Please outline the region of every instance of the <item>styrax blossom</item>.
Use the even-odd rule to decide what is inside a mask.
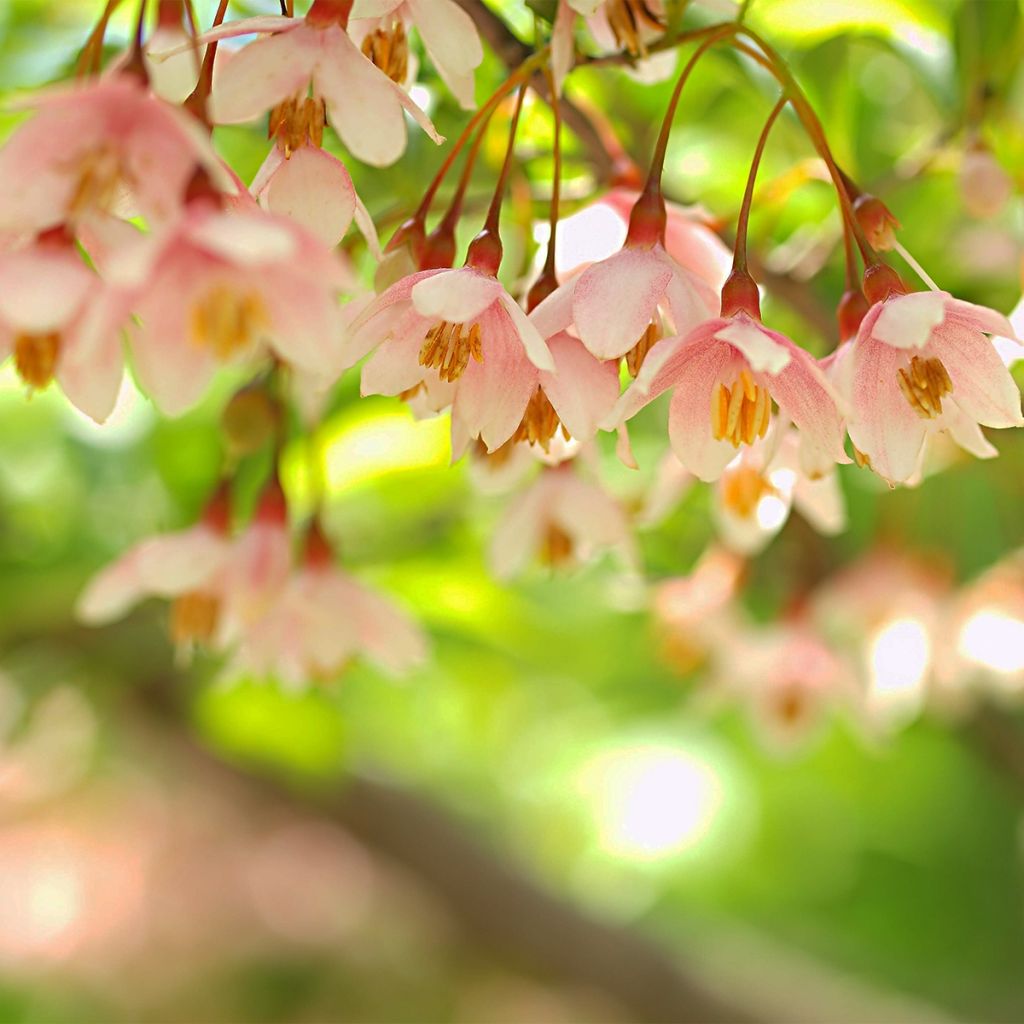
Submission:
[[[405,84],[408,68],[407,25],[414,25],[431,60],[442,79],[464,109],[475,107],[474,72],[483,60],[483,50],[473,19],[453,0],[355,0],[351,11],[352,30],[362,34],[361,51],[396,82]]]
[[[708,319],[684,337],[667,337],[651,348],[636,380],[621,397],[611,420],[622,423],[667,390],[673,391],[669,412],[669,436],[672,448],[684,466],[702,480],[716,480],[742,445],[751,445],[768,433],[774,400],[780,411],[800,429],[800,465],[810,474],[824,473],[833,462],[849,462],[843,450],[843,424],[831,387],[812,356],[783,335],[769,329],[742,310],[731,316]]]
[[[58,228],[26,247],[0,254],[0,360],[12,355],[16,371],[30,389],[42,389],[55,378],[71,403],[99,423],[106,419],[113,407],[123,378],[123,360],[116,306],[106,301],[102,280],[86,266],[73,244]]]
[[[303,564],[294,570],[264,615],[245,632],[230,672],[244,671],[260,676],[271,676],[293,687],[334,677],[355,658],[362,656],[387,673],[397,675],[406,673],[426,658],[426,641],[421,631],[407,615],[385,598],[354,580],[335,566],[332,553],[318,526],[312,528],[307,538]]]
[[[223,599],[223,575],[233,547],[227,533],[227,505],[222,499],[215,499],[200,522],[185,530],[149,537],[132,547],[115,562],[98,573],[81,594],[76,606],[76,617],[90,625],[101,625],[122,617],[137,603],[150,596],[172,600],[169,628],[171,638],[180,651],[187,653],[197,644],[211,644],[215,641]]]
[[[585,265],[605,259],[615,254],[626,240],[630,214],[640,196],[637,190],[625,187],[617,187],[559,222],[556,249],[556,270],[563,279]],[[732,253],[710,226],[710,216],[699,207],[666,202],[665,250],[681,267],[700,278],[717,292],[721,290],[731,269]]]
[[[403,110],[407,110],[435,142],[443,142],[429,118],[409,97],[403,89],[361,52],[346,31],[351,0],[315,0],[304,18],[261,16],[228,23],[199,36],[199,42],[257,33],[261,36],[241,49],[215,75],[211,103],[213,119],[218,123],[238,123],[252,120],[283,103],[304,103],[312,86],[312,99],[324,101],[328,121],[354,156],[374,166],[386,166],[400,157],[407,142]]]
[[[799,451],[800,443],[798,432],[778,421],[769,436],[749,447],[744,447],[725,469],[716,484],[712,511],[720,537],[725,545],[741,554],[752,555],[762,550],[783,527],[793,507],[821,534],[832,535],[841,532],[846,526],[845,507],[836,472],[832,467],[821,475],[810,475],[802,468]]]
[[[1013,328],[1004,315],[954,298],[942,291],[892,296],[871,306],[857,336],[835,370],[848,394],[850,410],[849,432],[860,461],[891,482],[907,481],[919,466],[928,437],[945,429],[962,448],[983,459],[998,454],[978,427],[1009,428],[1023,425],[1019,391],[989,335],[1013,337]]]
[[[269,130],[276,141],[252,182],[251,189],[262,207],[273,213],[289,217],[330,246],[336,246],[345,235],[354,219],[375,257],[380,254],[376,231],[369,213],[357,194],[350,175],[342,162],[321,148],[324,120],[323,102],[308,97],[301,102],[286,101],[274,109]]]
[[[615,550],[627,569],[635,566],[636,554],[628,518],[622,506],[599,485],[579,475],[575,461],[548,468],[511,503],[492,536],[488,559],[496,576],[507,579],[523,570],[533,557],[553,568],[569,568],[583,563],[602,551]]]
[[[538,384],[537,370],[554,373],[556,365],[550,349],[530,319],[494,276],[468,266],[459,269],[422,271],[400,280],[375,300],[354,323],[348,353],[351,364],[376,347],[362,371],[362,394],[400,395],[441,385],[442,399],[451,396],[453,422],[464,435],[481,438],[491,452],[515,434]]]
[[[714,288],[682,266],[666,251],[660,239],[638,242],[627,237],[626,244],[617,253],[590,266],[579,275],[570,279],[549,297],[552,318],[566,328],[571,324],[586,347],[599,359],[615,359],[625,356],[629,371],[635,376],[652,346],[667,334],[684,334],[712,315],[718,307],[718,297]]]
[[[158,406],[169,415],[177,415],[199,400],[218,365],[270,349],[282,361],[321,375],[337,370],[343,331],[335,294],[349,281],[344,267],[323,243],[290,220],[258,211],[227,212],[204,200],[196,200],[172,227],[143,239],[125,251],[107,277],[124,293],[124,302],[139,318],[129,334],[139,380]]]
[[[0,152],[0,231],[34,232],[67,223],[73,226],[95,214],[141,215],[151,224],[162,224],[176,216],[184,201],[186,188],[199,165],[217,182],[223,181],[220,163],[199,123],[189,114],[155,97],[135,75],[115,74],[99,80],[39,93],[28,102],[35,114],[14,132]]]

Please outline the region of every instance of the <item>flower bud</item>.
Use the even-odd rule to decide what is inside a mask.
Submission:
[[[879,263],[868,266],[865,271],[863,279],[863,291],[869,303],[874,303],[883,301],[892,295],[905,295],[907,290],[897,272],[887,265]]]
[[[854,200],[853,207],[859,224],[872,248],[878,251],[889,251],[895,246],[895,232],[900,226],[898,221],[884,203],[875,196],[863,192]]]
[[[652,246],[661,241],[664,236],[667,218],[665,203],[659,189],[652,191],[645,188],[633,207],[630,215],[626,245]]]
[[[503,245],[497,233],[486,226],[471,242],[467,254],[466,265],[482,272],[496,276],[503,256]]]
[[[744,312],[757,320],[761,320],[759,291],[756,283],[746,270],[733,270],[724,284],[721,294],[721,316],[726,317],[732,316],[739,312]]]
[[[965,208],[972,217],[983,219],[994,217],[1002,210],[1012,194],[1013,182],[988,148],[977,144],[964,154],[960,170],[959,183],[961,195]]]

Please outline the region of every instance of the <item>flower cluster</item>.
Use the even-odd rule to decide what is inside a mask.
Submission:
[[[841,530],[846,520],[835,467],[854,462],[893,485],[921,479],[933,438],[942,434],[981,459],[997,454],[982,429],[1021,426],[1020,394],[993,339],[1015,337],[1007,317],[937,290],[911,291],[884,260],[898,224],[882,202],[861,190],[838,165],[809,103],[774,50],[738,20],[706,25],[685,34],[697,47],[677,79],[646,177],[613,152],[617,178],[609,193],[562,219],[559,106],[553,106],[553,179],[546,258],[529,290],[502,275],[501,210],[527,90],[553,101],[575,60],[580,15],[600,49],[648,64],[676,52],[660,0],[560,0],[547,45],[530,55],[473,114],[416,209],[381,252],[374,223],[327,134],[358,161],[381,168],[401,157],[408,115],[436,143],[444,141],[410,92],[417,70],[415,36],[462,109],[475,106],[474,71],[484,58],[474,21],[455,0],[314,0],[305,11],[216,24],[195,36],[182,0],[160,0],[154,32],[146,39],[147,3],[140,3],[135,43],[110,69],[29,99],[28,116],[0,151],[0,347],[30,391],[56,381],[73,405],[100,423],[112,412],[129,364],[139,385],[165,415],[177,416],[201,400],[221,366],[248,377],[224,416],[229,452],[281,451],[293,429],[288,405],[300,405],[306,425],[343,373],[358,367],[362,395],[398,396],[419,416],[450,415],[452,456],[467,456],[478,479],[521,478],[508,468],[527,463],[543,468],[512,502],[494,537],[491,561],[499,575],[519,571],[534,552],[552,566],[572,565],[610,547],[633,572],[639,564],[631,526],[655,523],[695,479],[714,484],[715,520],[725,544],[746,556],[765,546],[794,507],[824,533]],[[203,642],[259,674],[273,670],[290,681],[333,673],[358,649],[394,670],[415,662],[422,644],[405,620],[334,570],[316,512],[306,526],[299,568],[292,567],[283,501],[275,476],[252,523],[232,538],[218,497],[203,522],[184,533],[148,540],[97,579],[82,600],[83,616],[108,619],[144,593],[174,598],[171,631],[180,648]],[[788,106],[804,129],[836,191],[845,240],[847,288],[838,305],[839,346],[823,359],[761,319],[761,291],[747,262],[747,228],[760,160],[773,125]],[[712,45],[740,45],[784,88],[757,144],[730,254],[704,211],[667,202],[661,176],[680,94],[695,64]],[[629,421],[667,397],[667,455],[648,494],[630,504],[602,488],[598,434],[615,432],[620,460],[634,467]],[[511,105],[509,140],[483,226],[456,267],[456,235],[475,158],[492,121]],[[265,118],[271,143],[266,158],[248,188],[212,145],[212,128]],[[379,267],[376,293],[368,293],[340,245],[355,222]],[[427,216],[459,155],[464,167],[445,214],[428,233]],[[97,68],[104,37],[92,36],[80,66]],[[965,169],[965,188],[977,190],[978,167]]]

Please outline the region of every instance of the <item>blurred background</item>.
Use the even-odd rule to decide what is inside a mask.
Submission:
[[[223,457],[219,413],[238,382],[224,375],[201,408],[170,422],[127,386],[111,424],[95,428],[51,390],[29,398],[9,367],[0,368],[0,1020],[7,1022],[163,1021],[1024,1021],[1024,898],[1021,817],[1024,789],[1024,436],[998,432],[999,459],[985,463],[939,448],[921,485],[895,492],[856,466],[840,467],[849,528],[825,539],[796,513],[760,556],[742,561],[717,540],[711,489],[692,487],[641,540],[644,584],[605,558],[564,575],[536,566],[511,585],[492,580],[485,553],[504,501],[477,493],[464,464],[450,469],[446,420],[415,421],[400,401],[358,398],[357,373],[345,376],[320,426],[285,450],[284,486],[300,508],[314,472],[326,481],[327,517],[350,572],[396,596],[430,631],[430,665],[398,683],[360,664],[301,693],[222,675],[212,658],[177,664],[166,634],[166,607],[150,602],[119,625],[91,631],[73,621],[73,601],[90,575],[143,536],[192,523],[217,479]],[[753,0],[747,17],[791,59],[845,168],[889,205],[904,226],[899,238],[944,289],[1008,313],[1021,298],[1024,164],[1024,23],[1019,2]],[[795,123],[785,120],[772,136],[755,205],[751,242],[766,286],[765,319],[821,356],[833,348],[842,270],[835,200]],[[665,173],[672,198],[703,204],[728,238],[759,129],[775,97],[762,72],[726,51],[710,53],[684,95]],[[101,5],[90,0],[9,0],[0,7],[0,86],[6,100],[68,75]],[[575,72],[567,93],[583,119],[608,126],[642,165],[671,87],[605,66]],[[530,99],[504,226],[509,283],[528,278],[550,189],[550,112]],[[416,202],[443,153],[415,132],[404,160],[383,172],[345,160],[385,239]],[[653,407],[636,421],[637,472],[602,451],[605,480],[627,509],[640,510],[664,448],[664,408]],[[607,166],[584,138],[567,138],[566,214],[607,188]],[[246,181],[266,153],[265,126],[217,129],[215,141]],[[423,56],[417,96],[450,139],[466,121]],[[506,139],[500,123],[485,143],[464,231],[475,234]],[[544,4],[487,3],[521,39],[546,32]],[[477,85],[484,99],[507,71],[489,49]],[[253,494],[268,465],[253,457],[240,470]],[[111,54],[128,35],[129,6],[111,24]],[[232,17],[277,10],[270,1],[232,4]],[[373,269],[359,241],[351,257],[368,281]],[[696,23],[714,14],[696,4],[682,15]],[[4,132],[22,116],[5,105]]]

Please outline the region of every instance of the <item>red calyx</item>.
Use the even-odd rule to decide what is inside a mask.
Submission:
[[[230,529],[231,508],[229,483],[225,481],[220,484],[208,502],[202,514],[202,521],[209,527],[220,534],[227,535]]]
[[[503,246],[496,230],[486,227],[471,241],[467,252],[466,265],[492,276],[496,276],[503,256]]]
[[[880,263],[868,266],[865,271],[863,279],[863,290],[868,302],[873,304],[884,301],[892,295],[899,295],[906,294],[907,290],[898,274],[889,266]]]
[[[420,270],[441,269],[449,269],[453,266],[456,248],[456,242],[453,228],[446,218],[423,240],[418,261]]]
[[[531,312],[558,288],[558,282],[553,270],[549,268],[545,269],[531,287],[527,296],[527,313]]]
[[[335,550],[323,531],[319,518],[315,518],[311,523],[306,534],[304,545],[304,558],[307,565],[315,568],[331,566],[334,562]]]
[[[201,202],[211,203],[219,209],[224,206],[224,196],[215,186],[205,168],[198,164],[186,187],[183,199],[185,205]]]
[[[626,245],[649,247],[659,243],[664,239],[667,217],[664,200],[659,190],[653,191],[646,189],[640,195],[631,212],[626,241]]]
[[[315,0],[306,15],[306,23],[314,27],[325,28],[335,24],[343,29],[347,29],[349,18],[353,4],[353,0]]]
[[[901,225],[884,203],[875,196],[863,192],[854,200],[853,207],[855,215],[870,245],[877,251],[887,251],[893,249],[895,242],[895,232]]]
[[[843,294],[837,307],[837,318],[839,329],[840,342],[852,339],[858,333],[861,323],[869,308],[867,300],[860,289],[849,289]]]
[[[734,269],[723,286],[721,294],[721,317],[730,317],[742,311],[760,322],[761,316],[758,286],[747,271]]]
[[[260,498],[256,513],[256,518],[260,523],[278,524],[283,525],[287,523],[287,500],[282,488],[278,477],[275,473],[266,486]]]
[[[157,25],[162,28],[176,28],[184,25],[185,11],[184,0],[159,0],[157,15]]]

